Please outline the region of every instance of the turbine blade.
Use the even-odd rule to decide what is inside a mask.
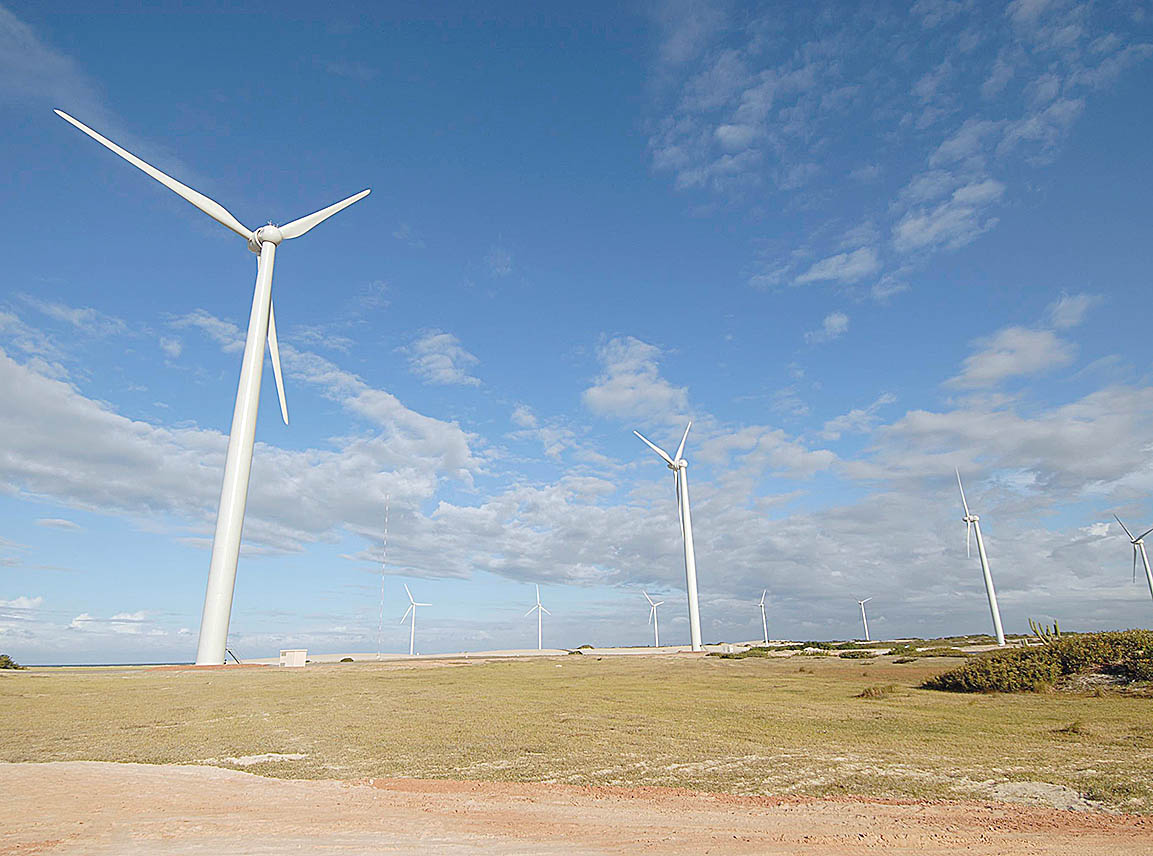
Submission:
[[[1132,542],[1138,539],[1133,538],[1132,534],[1125,525],[1115,513],[1114,516],[1117,521],[1122,527],[1128,537],[1129,537]]]
[[[289,239],[299,237],[320,223],[368,195],[372,190],[366,189],[361,192],[323,209],[279,227],[280,231],[285,239]]]
[[[655,613],[655,608],[658,607],[664,603],[663,601],[659,602],[656,602],[653,604],[654,610]]]
[[[1134,542],[1133,547],[1133,555],[1132,578],[1132,582],[1136,584],[1136,573],[1138,553],[1138,547]]]
[[[398,623],[403,623],[408,617],[409,613],[414,611],[414,605],[410,604],[409,608],[406,611]]]
[[[273,306],[270,299],[269,311],[268,344],[278,394],[282,417],[285,425],[289,424],[280,359]]]
[[[682,506],[680,486],[681,472],[680,468],[674,469],[674,484],[677,502],[679,524],[682,532],[682,539],[685,535],[684,520]]]
[[[760,601],[760,605],[763,607],[767,593],[767,589],[763,591],[762,597]]]
[[[206,214],[247,240],[251,240],[253,233],[239,222],[236,217],[215,201],[174,179],[127,151],[61,110],[55,109],[55,113],[81,131],[167,187]]]
[[[647,623],[651,625],[656,611],[655,606],[650,609],[649,617]]]
[[[419,602],[415,602],[412,606],[427,607],[434,605],[430,603]]]
[[[682,457],[688,434],[693,422],[690,420],[686,428],[679,445],[677,451],[675,458],[678,460]]]
[[[672,465],[673,461],[664,450],[654,444],[638,432],[634,430],[633,433],[670,465]]]
[[[525,614],[525,618],[526,617],[532,614],[537,608],[535,605],[529,609]]]
[[[403,585],[405,589],[406,593],[410,600],[410,603],[415,603],[414,599],[409,588],[406,583]]]
[[[642,591],[642,593],[650,604],[650,606],[653,602],[650,596],[644,591]]]
[[[541,605],[540,608],[545,614],[549,614],[551,617],[551,612]]]
[[[967,521],[966,540],[966,552],[967,558],[971,558],[971,543],[972,523]]]
[[[1135,540],[1139,541],[1153,532],[1153,527],[1135,538]]]
[[[970,516],[969,510],[967,504],[964,493],[960,475],[959,474],[959,469],[955,469],[958,484],[966,517]]]

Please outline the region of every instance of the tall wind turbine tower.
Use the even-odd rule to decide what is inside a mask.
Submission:
[[[763,641],[766,647],[768,643],[767,622],[765,600],[767,593],[767,589],[763,591],[759,604],[759,608],[762,616],[763,632]]]
[[[1133,573],[1135,579],[1136,566],[1138,554],[1140,555],[1144,569],[1151,596],[1153,598],[1153,573],[1151,573],[1149,561],[1144,544],[1143,539],[1151,533],[1153,533],[1153,529],[1148,530],[1135,538],[1118,516],[1114,515],[1117,520],[1129,538],[1133,547]]]
[[[367,189],[333,205],[279,227],[271,224],[251,231],[221,205],[148,164],[64,112],[55,109],[57,115],[139,169],[245,240],[249,249],[260,257],[226,459],[196,659],[196,665],[223,665],[249,483],[263,367],[264,343],[267,339],[283,420],[288,422],[271,293],[274,259],[277,248],[283,240],[299,237],[329,217],[370,194]],[[166,261],[174,258],[171,246],[160,248]]]
[[[654,630],[654,647],[659,649],[659,632],[657,612],[657,608],[665,602],[661,601],[653,601],[651,597],[645,591],[641,591],[650,605],[650,609],[648,623],[652,625]]]
[[[857,601],[860,608],[864,631],[864,641],[871,642],[867,621],[865,605],[872,597]]]
[[[693,651],[702,651],[695,557],[692,532],[687,473],[688,462],[683,458],[684,447],[693,422],[689,421],[675,456],[671,457],[662,449],[634,430],[634,434],[663,459],[670,470],[674,472],[676,494],[683,538],[691,645]]]
[[[431,603],[416,602],[413,597],[407,585],[408,584],[404,584],[405,591],[410,601],[410,605],[399,622],[402,623],[411,615],[410,648],[409,655],[413,657],[415,646],[415,624],[417,608],[431,606]]]
[[[541,603],[539,589],[539,585],[536,585],[536,603],[529,611],[525,613],[526,617],[537,611],[538,623],[538,650],[542,650],[542,613],[552,615]]]
[[[979,516],[971,513],[967,505],[959,473],[956,469],[956,474],[964,510],[963,520],[966,524],[966,545],[967,557],[971,557],[970,540],[971,534],[975,533],[976,541],[984,578],[996,639],[999,646],[1005,646],[1005,639],[994,585],[989,566],[979,522]]]

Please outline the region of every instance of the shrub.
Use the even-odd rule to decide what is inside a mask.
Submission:
[[[761,646],[755,646],[743,651],[728,653],[714,652],[710,652],[708,656],[714,656],[723,659],[765,658],[771,656],[771,649]]]
[[[878,652],[874,650],[843,650],[839,653],[839,657],[845,659],[868,659],[878,656]]]
[[[8,654],[0,654],[0,670],[20,670],[25,668],[12,659]]]
[[[970,656],[968,653],[957,648],[951,647],[932,647],[916,652],[918,656],[927,657],[952,657],[965,658]]]
[[[1067,635],[1041,646],[997,650],[969,658],[967,662],[924,682],[924,688],[960,692],[1015,692],[1040,691],[1052,686],[1064,677],[1090,673],[1103,673],[1117,675],[1130,682],[1153,680],[1153,631],[1129,630],[1092,634]]]
[[[901,657],[897,657],[892,661],[896,664],[904,664],[914,662],[918,660],[918,657],[912,656],[903,656]]]
[[[899,687],[893,683],[886,685],[878,685],[867,687],[855,696],[855,698],[870,699],[882,699],[895,694],[899,691]]]
[[[354,662],[353,658],[351,657],[343,657],[339,662],[343,663],[347,663]]]

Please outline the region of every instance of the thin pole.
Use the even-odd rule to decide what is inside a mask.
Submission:
[[[410,656],[414,656],[415,632],[415,618],[417,611],[416,605],[414,603],[412,607],[410,640]]]
[[[692,534],[687,477],[687,461],[677,461],[680,470],[679,487],[680,493],[686,573],[686,582],[689,612],[691,645],[693,652],[702,650],[694,543]]]
[[[974,515],[973,524],[981,565],[997,642],[999,646],[1005,646],[1005,639],[995,590],[983,541],[979,520]]]
[[[538,650],[543,650],[542,639],[542,612],[539,602],[537,606],[538,620]]]
[[[1150,590],[1151,597],[1153,597],[1153,574],[1150,570],[1150,565],[1143,541],[1139,541],[1138,544],[1139,545],[1146,576],[1148,585]]]
[[[224,663],[226,646],[251,468],[271,299],[271,286],[276,243],[262,242],[258,269],[227,452],[196,659],[196,665],[219,665]]]
[[[653,610],[654,638],[654,647],[659,649],[659,637],[658,616],[657,609],[654,605]]]
[[[378,660],[382,659],[382,643],[384,616],[385,590],[385,577],[387,562],[388,534],[388,526],[390,499],[390,495],[386,493],[386,504],[384,518],[383,546],[381,564],[380,598],[377,645],[378,651]]]

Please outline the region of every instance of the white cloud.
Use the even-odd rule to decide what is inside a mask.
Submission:
[[[108,336],[125,333],[127,326],[123,320],[106,314],[92,308],[83,308],[71,307],[63,303],[43,300],[23,293],[20,298],[23,302],[49,317],[68,324],[85,333],[95,336]]]
[[[31,597],[25,596],[20,596],[9,600],[0,599],[0,608],[5,608],[21,610],[31,610],[38,609],[43,603],[45,599],[41,596]]]
[[[513,258],[511,253],[504,247],[500,245],[492,245],[485,256],[484,263],[490,275],[495,278],[504,278],[511,274],[513,269]]]
[[[582,398],[585,405],[599,415],[636,420],[643,424],[668,420],[679,421],[688,409],[687,388],[673,386],[660,375],[660,361],[663,355],[660,348],[630,336],[609,339],[598,348],[598,357],[603,370],[592,386],[584,391]]]
[[[179,338],[169,337],[160,337],[159,342],[162,351],[171,359],[176,359],[181,356],[183,349],[183,344]]]
[[[407,348],[409,369],[428,384],[477,386],[481,385],[480,379],[468,373],[480,360],[465,349],[455,335],[438,330],[430,330],[425,332]]]
[[[59,518],[41,518],[34,521],[36,525],[44,527],[68,530],[77,530],[81,528],[78,524],[70,520]]]
[[[806,272],[795,279],[795,283],[802,284],[816,281],[829,280],[844,282],[855,282],[877,272],[881,267],[875,251],[870,247],[862,247],[851,252],[837,254],[817,262]]]
[[[393,231],[392,236],[396,239],[415,249],[424,249],[426,245],[424,240],[416,233],[408,223],[402,223]]]
[[[890,393],[884,393],[865,408],[855,408],[846,413],[827,421],[820,434],[823,438],[829,440],[837,440],[847,433],[868,433],[877,425],[880,419],[879,413],[882,408],[896,401],[896,396]]]
[[[180,329],[192,328],[199,330],[222,347],[225,352],[236,353],[243,351],[245,344],[245,333],[235,324],[212,315],[206,311],[199,308],[185,315],[176,317],[169,322],[171,326]]]
[[[992,179],[985,179],[958,188],[949,200],[931,209],[916,209],[906,214],[893,228],[893,244],[898,251],[904,253],[934,248],[954,250],[969,243],[996,225],[998,219],[985,215],[985,209],[998,200],[1004,191],[1004,185]]]
[[[839,311],[828,314],[824,319],[820,328],[814,331],[805,332],[804,338],[807,343],[814,344],[830,341],[843,335],[848,331],[850,320],[848,315]]]
[[[1100,296],[1082,293],[1069,295],[1062,292],[1059,298],[1047,308],[1047,315],[1052,326],[1057,329],[1067,329],[1080,325],[1088,311],[1103,300]]]
[[[532,428],[536,427],[538,423],[536,417],[533,413],[531,408],[524,404],[518,403],[514,408],[510,418],[515,424],[524,428]]]
[[[1074,361],[1075,349],[1071,343],[1061,339],[1051,331],[1012,326],[1003,329],[991,336],[977,341],[978,350],[964,360],[961,373],[947,381],[948,385],[963,388],[992,387],[1009,378],[1036,374],[1065,366]]]

